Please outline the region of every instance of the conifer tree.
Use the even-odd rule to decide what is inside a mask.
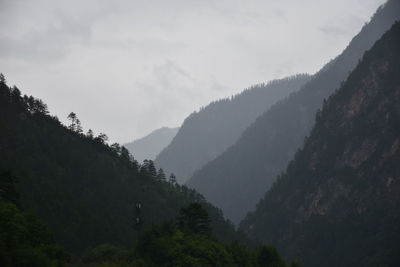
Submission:
[[[176,176],[172,173],[171,172],[169,179],[169,183],[172,183],[170,184],[175,185],[177,183]]]
[[[198,203],[192,203],[187,207],[181,209],[179,215],[178,220],[178,224],[179,228],[185,232],[200,234],[211,235],[211,230],[210,219],[208,214],[206,210]]]
[[[166,176],[162,168],[161,167],[158,171],[157,177],[157,181],[164,182],[166,181]]]

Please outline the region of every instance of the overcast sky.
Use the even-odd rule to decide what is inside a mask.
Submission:
[[[313,73],[341,52],[352,38],[385,0],[167,0],[96,0],[57,1],[53,0],[0,0],[0,71],[6,75],[9,85],[17,85],[23,92],[42,99],[48,104],[50,111],[64,121],[69,112],[74,111],[80,119],[85,130],[91,127],[96,133],[105,132],[112,141],[127,142],[140,137],[159,127],[180,125],[187,115],[214,100],[234,94],[253,84],[298,73]]]

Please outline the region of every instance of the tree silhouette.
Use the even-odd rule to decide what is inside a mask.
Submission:
[[[2,73],[0,73],[0,83],[5,84],[6,84],[6,80],[4,74]]]
[[[90,129],[89,129],[86,135],[88,138],[93,139],[94,135],[93,131]]]
[[[192,203],[187,207],[181,209],[179,214],[178,221],[178,225],[181,230],[185,232],[200,234],[211,235],[211,230],[210,219],[208,214],[206,210],[198,203]]]
[[[19,195],[15,187],[15,183],[17,182],[17,178],[9,171],[5,171],[0,173],[0,201],[6,201],[11,202],[17,205],[19,205]]]
[[[166,181],[166,176],[162,168],[159,168],[157,175],[157,181],[164,182]]]
[[[71,112],[68,116],[67,118],[71,121],[71,124],[67,127],[71,130],[78,133],[82,133],[82,129],[80,121],[77,116],[74,112]]]
[[[177,183],[176,176],[172,173],[171,172],[169,179],[169,183],[172,183],[170,184],[175,185]]]

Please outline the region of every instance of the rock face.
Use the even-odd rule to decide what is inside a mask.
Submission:
[[[193,173],[205,164],[220,155],[225,149],[234,144],[243,131],[260,115],[276,102],[282,99],[298,89],[306,82],[310,79],[310,75],[302,74],[279,80],[272,81],[267,84],[261,84],[253,86],[239,94],[231,98],[222,99],[214,102],[187,117],[176,136],[167,148],[164,149],[157,157],[155,161],[156,166],[163,168],[168,173],[174,173],[177,177],[178,183],[184,183]]]
[[[162,128],[155,130],[146,136],[142,138],[133,141],[124,145],[130,152],[131,154],[135,155],[135,159],[140,162],[146,159],[150,160],[154,160],[159,153],[166,147],[167,147],[175,136],[179,129],[179,127],[175,128],[162,127]]]
[[[187,184],[203,194],[209,201],[222,209],[226,217],[237,223],[244,218],[247,212],[254,209],[257,202],[270,187],[280,173],[284,170],[298,148],[302,146],[304,139],[310,132],[315,120],[315,114],[322,104],[324,99],[330,96],[348,76],[357,64],[366,50],[370,49],[375,42],[392,26],[395,21],[400,19],[400,1],[392,0],[378,10],[371,20],[351,42],[341,55],[328,64],[297,92],[281,102],[273,106],[263,114],[249,127],[245,131],[235,144],[214,160],[210,162],[194,174]]]
[[[400,23],[398,22],[364,56],[362,60],[343,85],[324,103],[322,111],[317,113],[315,125],[303,148],[297,153],[284,174],[279,177],[276,182],[258,205],[256,211],[248,215],[241,225],[241,229],[264,242],[275,244],[290,259],[296,258],[302,260],[305,266],[398,266],[400,259],[400,91]]]

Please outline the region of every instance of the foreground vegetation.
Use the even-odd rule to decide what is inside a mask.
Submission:
[[[284,267],[288,266],[272,246],[262,246],[253,250],[237,242],[229,243],[223,243],[213,236],[212,231],[211,221],[207,212],[200,203],[193,203],[181,210],[176,220],[153,226],[142,232],[131,248],[123,248],[108,244],[104,244],[92,249],[88,249],[81,257],[77,258],[71,264],[71,257],[62,247],[56,246],[52,235],[43,222],[38,219],[32,212],[24,212],[19,207],[19,197],[15,187],[16,178],[8,172],[2,172],[0,178],[0,266],[36,266],[40,267],[53,266],[164,266],[264,266]],[[293,263],[289,266],[298,266]]]
[[[237,242],[229,243],[224,243],[220,242],[212,235],[211,230],[210,221],[207,213],[199,203],[192,203],[187,207],[182,209],[177,219],[173,221],[154,226],[143,232],[138,239],[134,248],[130,249],[123,249],[110,245],[102,245],[85,253],[80,263],[81,266],[163,266],[167,267],[186,266],[235,266],[239,267],[252,266],[256,267],[259,266],[283,267],[287,266],[274,247],[268,246],[261,246],[253,250]],[[296,263],[290,263],[291,267],[300,266]]]

